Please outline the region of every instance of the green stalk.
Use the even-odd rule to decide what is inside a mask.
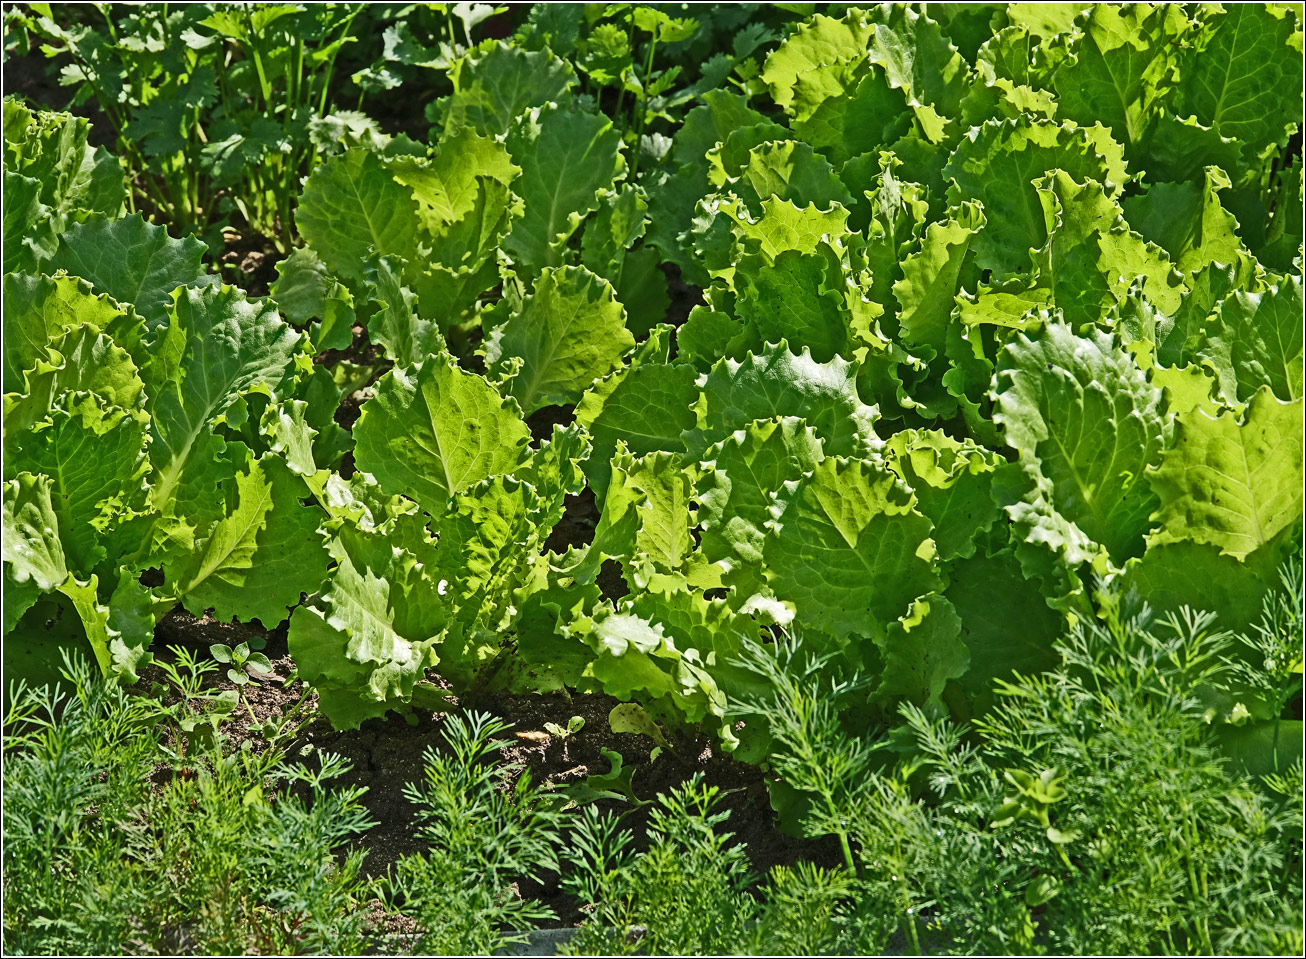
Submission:
[[[302,90],[304,59],[304,40],[297,38],[295,42],[295,56],[293,69],[287,64],[287,76],[288,99],[292,114],[296,107],[300,106],[300,98]]]
[[[346,20],[343,28],[336,41],[340,45],[327,62],[324,74],[322,91],[318,111],[318,116],[325,116],[326,107],[331,78],[339,51],[343,46],[344,39],[349,35],[354,21],[363,8],[359,7],[352,12]]]
[[[923,952],[916,923],[916,918],[912,910],[910,896],[907,889],[906,878],[906,871],[901,854],[901,839],[895,846],[896,861],[895,865],[899,878],[898,883],[902,898],[902,906],[906,920],[908,933],[911,940],[914,955],[922,955]]]
[[[339,45],[326,63],[317,110],[317,117],[325,117],[331,78],[339,51],[343,46],[343,42],[350,32],[354,21],[364,7],[358,6],[346,19],[343,27],[336,41]],[[307,155],[307,159],[302,168],[305,174],[311,173],[316,163],[317,147],[311,146]],[[290,235],[288,223],[283,225],[287,238],[287,249],[290,244]],[[310,91],[306,99],[311,100],[313,94],[310,80]],[[360,92],[359,108],[361,109],[362,97]],[[296,174],[300,168],[297,164],[295,168]],[[289,204],[287,198],[287,218]]]
[[[841,848],[844,858],[845,864],[853,877],[857,877],[857,871],[849,840],[846,831],[840,830],[839,837]]]
[[[255,726],[259,725],[258,719],[247,699],[244,695],[244,687],[238,687],[238,692],[241,702],[249,716],[252,722]]]
[[[619,117],[621,113],[625,92],[624,82],[622,86],[619,90],[615,111],[616,116]]]
[[[1199,883],[1196,866],[1193,860],[1192,851],[1197,839],[1196,832],[1189,810],[1186,805],[1183,810],[1184,818],[1184,830],[1187,841],[1184,853],[1185,865],[1195,903],[1205,902],[1207,898],[1207,886],[1204,875]],[[1202,954],[1211,954],[1212,950],[1209,931],[1205,917],[1200,917],[1196,923]]]
[[[636,121],[635,155],[632,164],[629,181],[634,183],[638,171],[642,153],[641,144],[643,133],[646,126],[648,103],[648,86],[652,71],[657,40],[655,33],[650,41],[644,76],[641,82],[641,92],[640,111]]]
[[[619,117],[623,106],[625,91],[625,83],[619,90],[615,113]],[[628,31],[627,36],[628,48],[633,46],[633,35],[634,31],[633,16],[628,21]]]
[[[264,68],[261,49],[252,26],[252,17],[247,13],[245,18],[247,31],[246,36],[246,44],[249,49],[259,81],[260,90],[263,100],[263,107],[264,111],[270,111],[272,106],[272,89]]]

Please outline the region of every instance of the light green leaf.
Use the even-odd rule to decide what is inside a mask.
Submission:
[[[1096,3],[1080,25],[1081,31],[1070,46],[1074,58],[1064,63],[1055,75],[1054,88],[1058,97],[1060,115],[1084,125],[1101,121],[1132,153],[1147,140],[1173,86],[1173,73],[1189,23],[1179,5],[1138,5],[1123,7]]]
[[[395,254],[415,263],[419,255],[417,244],[421,220],[418,215],[418,205],[410,189],[396,182],[393,173],[379,155],[365,148],[355,148],[320,163],[305,182],[296,215],[296,227],[307,243],[321,258],[331,272],[357,283],[362,283],[369,252],[373,249],[382,256]]]
[[[772,264],[784,252],[815,253],[822,244],[847,235],[848,212],[842,205],[833,203],[823,210],[813,203],[802,207],[791,201],[769,196],[760,202],[761,215],[753,219],[738,201],[721,202],[717,210],[731,220],[736,241],[744,251],[757,251]]]
[[[452,498],[448,515],[441,520],[439,543],[429,573],[440,578],[451,625],[439,652],[442,674],[462,683],[470,682],[489,659],[501,652],[502,643],[512,624],[514,591],[531,580],[531,568],[550,529],[540,523],[554,501],[560,508],[563,491],[557,488],[541,497],[533,487],[516,478],[499,475],[487,478]]]
[[[1301,276],[1289,276],[1264,292],[1236,291],[1221,302],[1216,322],[1207,334],[1207,343],[1198,353],[1211,361],[1223,380],[1234,378],[1238,402],[1245,403],[1263,386],[1268,386],[1277,398],[1284,401],[1300,399],[1303,394],[1303,303]]]
[[[594,114],[569,111],[553,105],[528,112],[511,131],[506,142],[514,160],[524,171],[514,189],[524,202],[523,216],[515,221],[503,247],[517,260],[519,268],[531,269],[561,265],[561,248],[587,214],[599,207],[599,195],[612,187],[625,168],[620,137],[608,119]]]
[[[975,550],[977,538],[1001,517],[991,497],[992,474],[1003,461],[1000,456],[969,440],[957,440],[938,430],[901,430],[887,441],[884,453],[888,467],[900,476],[917,497],[918,509],[932,521],[940,561],[971,557]]]
[[[693,405],[698,394],[695,386],[696,372],[692,366],[650,362],[626,367],[595,383],[580,400],[575,411],[576,422],[589,431],[593,438],[594,450],[584,469],[597,498],[602,501],[607,488],[611,462],[619,440],[638,456],[656,451],[683,452],[687,448],[681,435],[695,424]]]
[[[785,483],[772,506],[764,552],[768,577],[777,597],[793,603],[800,621],[838,636],[852,634],[883,638],[890,625],[908,614],[914,600],[938,588],[930,521],[915,510],[915,498],[887,468],[864,461],[829,456],[799,481]]]
[[[880,682],[872,696],[878,702],[892,704],[909,701],[922,706],[939,703],[946,682],[963,676],[970,662],[970,653],[961,638],[962,621],[948,599],[937,592],[914,601],[908,614],[890,625],[887,631],[876,640],[882,664]]]
[[[291,251],[289,255],[276,264],[278,278],[270,285],[270,293],[283,315],[296,324],[304,324],[312,319],[322,317],[325,308],[326,292],[331,282],[328,269],[318,254],[308,247],[301,247]]]
[[[270,439],[270,448],[283,456],[287,467],[293,472],[307,478],[315,475],[317,471],[314,455],[313,441],[318,432],[309,422],[315,411],[310,410],[310,404],[303,400],[296,399],[269,406],[264,412],[260,426],[263,434]]]
[[[116,674],[131,683],[136,679],[135,668],[147,659],[148,636],[123,637],[109,625],[109,608],[98,601],[96,576],[92,574],[87,582],[81,582],[69,573],[65,565],[58,524],[52,504],[52,485],[47,477],[20,472],[15,478],[4,484],[3,511],[3,536],[0,546],[6,569],[6,596],[5,627],[12,630],[21,615],[35,599],[35,593],[57,590],[70,600],[80,619],[98,665],[105,674]],[[18,597],[8,596],[17,585]]]
[[[697,430],[687,438],[690,452],[697,455],[753,421],[790,416],[804,418],[822,440],[827,455],[859,455],[879,445],[873,427],[876,410],[862,402],[857,391],[855,365],[837,357],[826,363],[817,363],[806,350],[795,356],[783,342],[767,345],[761,354],[751,354],[742,361],[724,358],[698,381],[702,395],[697,405]]]
[[[140,583],[137,572],[129,568],[119,569],[117,584],[110,597],[105,626],[113,672],[128,682],[136,682],[138,669],[151,661],[152,657],[149,649],[153,643],[156,622],[155,601],[150,591]]]
[[[676,331],[676,341],[679,361],[693,364],[696,369],[705,372],[717,361],[728,353],[731,342],[744,333],[744,326],[729,315],[701,305],[691,309],[688,318]]]
[[[94,148],[87,146],[90,124],[86,119],[69,114],[41,111],[34,113],[15,100],[5,99],[4,108],[5,170],[35,180],[40,186],[40,201],[59,217],[82,220],[93,214],[115,217],[120,213],[126,198],[126,186],[121,165],[101,147]]]
[[[725,715],[728,695],[740,696],[759,691],[756,677],[732,664],[747,640],[758,642],[757,627],[749,617],[733,613],[724,602],[704,600],[698,593],[676,591],[667,593],[643,592],[623,602],[617,610],[597,619],[595,629],[584,638],[596,654],[587,672],[602,683],[606,692],[625,700],[637,699],[670,701],[689,723]],[[719,730],[731,742],[734,738],[728,727]]]
[[[866,201],[853,210],[849,223],[852,228],[864,230],[867,240],[866,257],[870,267],[872,282],[867,294],[875,303],[893,304],[892,285],[902,274],[900,265],[924,229],[929,218],[928,191],[920,184],[904,180],[901,175],[903,164],[891,153],[880,153],[872,162],[860,163],[861,157],[846,164],[842,174],[850,188],[864,196]]]
[[[697,470],[685,463],[682,456],[659,451],[647,454],[632,463],[621,478],[625,484],[640,491],[644,497],[634,505],[639,525],[634,539],[635,561],[640,566],[649,565],[658,572],[665,574],[683,573],[695,545],[691,531],[697,524],[697,510],[692,508]]]
[[[446,511],[448,497],[493,475],[510,472],[525,461],[530,434],[514,401],[504,399],[485,379],[460,369],[448,353],[439,353],[411,369],[395,369],[380,380],[374,397],[366,402],[354,430],[357,468],[373,474],[387,492],[410,496],[434,517]]]
[[[648,203],[633,184],[624,184],[619,188],[606,194],[601,198],[597,212],[586,226],[582,239],[582,262],[588,269],[614,282],[627,250],[644,235],[647,225]]]
[[[509,188],[520,172],[502,143],[477,136],[469,128],[443,141],[434,161],[423,161],[408,157],[398,158],[390,165],[395,181],[412,189],[420,217],[432,239],[428,256],[423,257],[451,270],[475,270],[495,254],[514,216],[521,214]]]
[[[608,282],[583,267],[544,268],[518,310],[487,337],[485,352],[490,371],[506,371],[509,359],[521,358],[521,365],[507,377],[504,388],[528,414],[541,407],[574,403],[591,383],[611,372],[636,342],[625,326],[625,312]]]
[[[143,420],[144,385],[130,356],[90,324],[71,328],[49,346],[45,358],[26,373],[26,395],[6,394],[4,402],[6,442],[20,440],[24,432],[32,429],[57,406],[85,417],[87,428],[107,429],[113,424],[100,422],[109,408],[116,408]]]
[[[1036,89],[1048,87],[1052,69],[1058,61],[1057,57],[1049,56],[1050,48],[1036,33],[1017,25],[1009,25],[988,36],[977,51],[975,60],[978,74],[987,83],[1005,82],[1004,89],[1013,90],[1019,87]]]
[[[448,101],[446,129],[451,135],[468,126],[483,136],[501,136],[508,132],[514,120],[530,109],[555,102],[566,104],[565,94],[577,80],[570,65],[547,51],[529,51],[502,41],[497,41],[488,48],[458,60],[448,74],[455,91]]]
[[[1161,392],[1151,386],[1131,356],[1101,331],[1079,338],[1063,323],[1048,323],[1036,340],[1019,333],[1001,352],[994,384],[995,420],[1004,431],[1006,442],[1019,454],[1019,466],[1032,486],[1023,503],[1006,503],[1008,513],[1029,540],[1057,547],[1056,537],[1064,537],[1071,563],[1087,557],[1081,536],[1103,546],[1117,564],[1140,552],[1157,502],[1145,479],[1145,471],[1159,463],[1169,429],[1161,414]]]
[[[509,187],[520,173],[503,144],[495,139],[479,136],[469,128],[442,137],[435,159],[423,162],[410,157],[397,159],[392,167],[394,180],[412,189],[423,224],[432,235],[439,235],[474,211],[478,207],[481,181],[489,180]]]
[[[1124,199],[1123,204],[1131,229],[1164,249],[1186,277],[1218,261],[1223,264],[1233,264],[1249,255],[1237,233],[1238,223],[1222,206],[1218,194],[1231,186],[1227,177],[1218,167],[1208,167],[1204,173],[1204,184],[1189,182],[1152,184],[1146,193]]]
[[[804,421],[793,416],[754,422],[705,451],[702,459],[711,464],[699,485],[702,553],[707,560],[725,566],[727,583],[737,587],[737,600],[746,598],[766,586],[763,548],[773,495],[781,490],[786,482],[798,480],[824,458],[821,441]]]
[[[736,315],[755,329],[764,342],[776,342],[786,338],[797,348],[809,352],[816,362],[828,362],[836,357],[849,355],[851,335],[843,299],[847,289],[838,253],[824,242],[812,254],[786,249],[771,262],[761,253],[740,258],[737,283],[740,294],[736,303]]]
[[[568,627],[589,615],[600,601],[600,588],[592,583],[575,582],[550,570],[543,584],[522,597],[516,626],[517,652],[535,681],[546,675],[555,677],[566,686],[576,688],[582,685],[582,672],[592,659],[592,653],[579,637],[571,635]]]
[[[731,130],[713,147],[706,154],[708,181],[720,189],[738,178],[749,161],[750,152],[761,145],[770,142],[790,142],[790,132],[785,126],[770,120],[762,119],[752,125]]]
[[[1114,198],[1126,181],[1127,173],[1120,149],[1101,128],[1082,128],[1073,124],[1023,118],[1018,120],[990,121],[966,134],[944,168],[944,177],[953,179],[948,191],[949,203],[956,205],[969,198],[981,201],[987,223],[972,242],[980,265],[996,273],[995,280],[1028,270],[1030,248],[1042,248],[1048,239],[1044,215],[1033,181],[1056,168],[1080,183],[1090,178],[1104,185],[1109,196]]]
[[[1089,9],[1088,5],[1081,3],[1059,3],[1019,2],[1008,4],[1003,13],[1008,24],[1022,28],[1041,40],[1045,41],[1077,32],[1075,22],[1083,11]]]
[[[1272,539],[1281,529],[1301,521],[1303,502],[1302,398],[1289,403],[1278,401],[1268,387],[1263,387],[1253,396],[1243,421],[1233,411],[1214,418],[1199,410],[1178,417],[1177,440],[1148,478],[1161,503],[1153,516],[1162,528],[1149,538],[1149,546],[1188,541],[1217,545],[1222,552],[1241,559]]]
[[[257,619],[269,630],[286,618],[287,608],[299,604],[301,593],[314,593],[325,579],[328,557],[317,528],[324,515],[301,504],[305,491],[300,479],[289,472],[278,457],[269,455],[260,460],[249,459],[235,478],[234,506],[214,527],[201,546],[182,563],[170,563],[165,570],[169,588],[196,616],[211,608],[215,617],[223,622],[235,617],[245,621]]]
[[[347,349],[353,342],[353,325],[356,319],[353,294],[348,288],[332,277],[318,254],[308,247],[299,247],[277,264],[278,278],[271,284],[270,295],[286,318],[299,327],[307,326],[314,319],[320,320],[309,331],[316,350]]]
[[[384,536],[363,534],[345,526],[330,546],[338,565],[315,604],[297,610],[291,620],[287,644],[304,680],[320,690],[322,709],[338,729],[356,728],[364,719],[382,715],[408,700],[414,685],[436,661],[434,649],[444,625],[445,612],[437,586],[409,552],[392,546]]]
[[[62,224],[40,200],[40,184],[36,180],[13,173],[6,169],[3,178],[3,269],[6,274],[17,271],[35,271],[38,263],[52,254],[57,245],[57,236]]]
[[[984,215],[978,204],[967,201],[946,222],[930,224],[923,237],[921,249],[902,262],[902,277],[893,286],[893,294],[899,305],[898,322],[905,340],[918,348],[925,348],[924,358],[929,359],[943,353],[959,284],[961,270],[975,233],[985,225]]]
[[[859,62],[865,61],[868,46],[876,32],[875,26],[867,22],[862,11],[852,10],[840,21],[818,14],[801,22],[790,36],[768,56],[760,78],[767,84],[774,101],[796,120],[806,120],[825,101],[846,95],[849,78]]]
[[[117,220],[92,219],[72,226],[61,236],[58,249],[45,268],[49,272],[61,269],[88,280],[97,292],[105,293],[121,303],[132,305],[152,329],[167,323],[174,289],[196,285],[200,278],[206,245],[193,236],[173,240],[164,228],[144,221],[139,213]]]
[[[1208,330],[1219,325],[1218,309],[1222,301],[1236,289],[1255,289],[1250,260],[1234,265],[1212,264],[1189,277],[1187,283],[1188,288],[1182,296],[1179,309],[1175,311],[1170,324],[1158,324],[1157,337],[1157,359],[1161,364],[1169,366],[1183,366],[1195,360],[1204,343]]]
[[[516,471],[515,475],[532,486],[540,498],[533,508],[541,511],[537,517],[541,526],[551,527],[562,517],[564,506],[563,496],[577,494],[584,488],[586,482],[582,467],[592,451],[592,443],[587,431],[575,422],[566,427],[555,424],[551,436],[533,452],[529,464]]]
[[[1144,598],[1160,618],[1185,608],[1217,612],[1219,628],[1244,631],[1260,621],[1263,599],[1276,582],[1277,551],[1271,546],[1241,560],[1223,551],[1213,543],[1186,540],[1151,544],[1142,557],[1128,562],[1120,582],[1120,594]]]
[[[46,426],[34,432],[24,432],[6,442],[5,473],[9,477],[19,470],[43,475],[50,483],[52,509],[60,534],[67,569],[83,577],[89,576],[98,564],[108,557],[106,533],[124,517],[143,507],[146,493],[143,481],[146,473],[146,427],[141,417],[131,417],[121,410],[85,410],[80,416],[56,408]]]
[[[870,41],[868,53],[871,61],[883,66],[892,85],[905,91],[914,103],[932,106],[943,116],[956,116],[960,101],[966,91],[970,73],[966,63],[935,22],[907,5],[883,7],[875,17],[875,31]]]
[[[134,644],[125,643],[109,626],[110,609],[98,600],[98,576],[92,574],[85,584],[71,575],[59,589],[71,602],[79,617],[98,664],[105,675],[116,675],[128,683],[136,681],[135,666],[149,660],[144,648],[149,642],[136,636]]]
[[[499,284],[502,279],[498,262],[492,257],[478,267],[471,269],[451,269],[432,263],[418,269],[409,268],[404,280],[417,296],[417,310],[420,315],[435,318],[442,331],[448,331],[453,327],[473,321],[476,317],[481,294]]]
[[[267,300],[250,302],[237,288],[203,289],[186,288],[177,294],[169,320],[170,348],[158,357],[157,388],[150,410],[152,416],[150,458],[154,468],[150,503],[166,516],[177,515],[178,499],[196,495],[212,497],[213,487],[201,491],[207,456],[215,456],[213,427],[245,393],[256,392],[274,398],[290,372],[291,358],[302,336],[285,324]]]
[[[1197,31],[1180,64],[1174,113],[1180,117],[1191,117],[1220,136],[1239,141],[1248,160],[1259,155],[1268,145],[1285,143],[1291,129],[1299,124],[1302,111],[1302,42],[1298,17],[1285,8],[1262,4],[1231,4],[1200,8]]]
[[[1112,309],[1126,299],[1137,283],[1147,300],[1165,313],[1173,313],[1181,304],[1182,282],[1163,250],[1129,230],[1119,206],[1095,180],[1079,184],[1059,170],[1035,182],[1044,211],[1048,240],[1044,247],[1034,252],[1039,285],[1051,291],[1051,301],[1073,326],[1101,322]]]
[[[807,117],[793,122],[792,129],[797,136],[828,157],[833,164],[840,165],[854,156],[883,149],[912,129],[912,115],[905,92],[891,84],[882,66],[859,61],[853,69],[840,65],[839,72],[846,75],[842,82],[847,85],[843,91],[826,99]]]
[[[852,206],[852,198],[828,161],[814,151],[808,144],[793,140],[774,140],[762,143],[750,149],[738,178],[730,183],[730,189],[743,199],[752,214],[761,214],[761,201],[772,196],[802,206],[814,204],[827,209],[832,202],[848,207]]]
[[[30,582],[41,592],[49,592],[62,586],[69,576],[52,501],[54,484],[48,476],[21,472],[4,484],[4,514],[3,557],[9,577],[20,586]]]
[[[376,257],[368,265],[366,279],[369,297],[377,309],[368,319],[369,338],[384,348],[387,355],[400,367],[408,367],[425,360],[428,355],[442,351],[446,345],[438,323],[419,314],[416,295],[404,284],[403,278],[408,266],[400,257]]]

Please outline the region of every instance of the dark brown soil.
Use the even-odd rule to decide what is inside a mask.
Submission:
[[[545,543],[545,549],[560,554],[573,547],[581,548],[592,542],[595,529],[600,517],[593,490],[587,486],[578,494],[566,496],[564,500],[564,514],[551,532]]]
[[[224,252],[218,260],[223,281],[238,286],[251,298],[268,296],[270,284],[276,280],[278,275],[276,264],[286,255],[279,251],[270,239],[259,234],[243,235],[234,231],[224,231]]]

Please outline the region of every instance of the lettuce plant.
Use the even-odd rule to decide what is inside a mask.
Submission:
[[[115,218],[123,202],[119,191],[111,214],[95,213],[76,219],[46,213],[57,234],[48,247],[33,243],[27,222],[6,223],[5,248],[20,250],[20,268],[4,276],[4,525],[6,662],[21,673],[58,663],[47,623],[69,616],[68,642],[83,633],[102,669],[131,678],[147,657],[155,620],[180,600],[194,612],[278,623],[325,576],[327,560],[316,508],[303,506],[317,438],[330,438],[330,407],[309,411],[309,394],[326,387],[303,351],[304,337],[286,324],[272,305],[213,282],[202,270],[203,245],[193,238],[177,240],[137,215]],[[33,115],[7,100],[7,123],[6,164],[25,159],[76,175],[92,162],[84,127],[65,115]],[[13,173],[17,190],[35,189],[38,181]],[[62,200],[41,193],[35,202],[44,211]],[[43,191],[60,188],[54,175],[39,182]],[[142,573],[161,572],[161,582],[144,585]]]
[[[292,642],[327,688],[361,689],[369,715],[407,697],[424,668],[438,664],[459,682],[600,688],[678,721],[712,724],[727,748],[763,759],[766,731],[724,722],[726,699],[756,690],[730,659],[774,629],[797,632],[839,672],[867,677],[845,708],[852,726],[894,721],[903,702],[968,718],[990,708],[992,680],[1053,665],[1052,641],[1068,621],[1094,618],[1133,590],[1164,612],[1207,598],[1232,628],[1250,625],[1301,520],[1300,226],[1290,208],[1301,170],[1289,145],[1301,101],[1276,99],[1254,77],[1298,75],[1300,26],[1294,13],[1267,6],[1195,12],[1169,6],[1125,11],[1064,8],[1042,20],[1017,7],[995,12],[982,43],[956,45],[949,32],[975,23],[892,6],[809,17],[778,36],[755,79],[733,89],[699,90],[666,152],[648,167],[578,82],[595,83],[594,44],[531,21],[515,43],[488,40],[453,59],[433,148],[355,149],[324,163],[307,182],[298,218],[309,247],[286,263],[274,293],[329,346],[344,314],[361,320],[386,359],[356,430],[354,494],[370,500],[333,520],[337,574],[387,584],[382,631],[343,612],[362,587],[329,587],[292,621]],[[657,324],[641,292],[660,259],[703,285],[705,301],[675,330]],[[561,553],[543,548],[567,494],[592,493],[600,514],[591,543]],[[531,465],[562,437],[529,445],[527,418],[547,408],[575,420],[547,475]],[[1209,50],[1245,51],[1250,72],[1213,97],[1196,64]],[[629,596],[599,596],[599,570],[615,562]],[[375,529],[394,552],[362,558],[360,538]],[[1127,50],[1111,42],[1126,26],[1144,39]]]

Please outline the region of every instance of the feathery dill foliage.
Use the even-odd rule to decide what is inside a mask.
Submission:
[[[510,790],[506,783],[521,767],[494,762],[506,742],[497,737],[512,727],[486,714],[471,713],[467,717],[449,716],[444,725],[447,754],[427,748],[423,781],[408,785],[404,795],[418,807],[416,837],[430,845],[429,852],[401,857],[387,883],[390,903],[418,921],[420,932],[410,946],[418,954],[488,954],[505,945],[525,940],[502,930],[531,928],[537,921],[555,917],[550,907],[521,898],[511,887],[516,880],[556,871],[561,815],[542,801],[544,797],[532,784],[528,773],[522,772]]]
[[[630,954],[637,950],[660,953],[673,950],[699,954],[725,953],[737,948],[750,913],[747,889],[753,881],[742,846],[730,845],[731,834],[717,829],[729,816],[714,809],[719,792],[696,777],[676,790],[660,795],[649,826],[649,850],[637,855],[630,847],[630,832],[618,831],[614,819],[596,814],[590,806],[577,826],[573,857],[578,872],[564,880],[567,888],[582,899],[596,903],[594,918],[571,945],[582,954]],[[645,936],[627,934],[636,926],[648,930]]]
[[[562,882],[565,889],[594,908],[565,951],[578,955],[668,954],[673,955],[749,954],[813,955],[835,944],[848,899],[857,891],[846,873],[804,862],[771,870],[764,883],[750,868],[744,847],[722,828],[730,813],[719,809],[720,791],[698,775],[658,798],[648,826],[649,848],[635,852],[630,831],[620,827],[617,817],[587,807],[573,828],[570,858],[573,869]]]
[[[974,734],[909,704],[901,708],[906,727],[871,748],[853,752],[829,705],[832,693],[814,678],[820,662],[809,658],[804,667],[795,641],[750,649],[748,665],[767,676],[790,676],[766,711],[778,748],[776,771],[814,797],[804,826],[811,835],[834,834],[851,846],[856,893],[833,948],[878,952],[895,936],[937,952],[1294,953],[1301,948],[1301,762],[1257,782],[1240,773],[1215,747],[1203,693],[1231,676],[1226,654],[1236,640],[1213,628],[1214,616],[1183,611],[1157,619],[1145,610],[1076,626],[1056,646],[1061,664],[1049,672],[998,683],[994,711],[974,723]],[[1300,579],[1289,564],[1284,573],[1285,591],[1267,600],[1264,621],[1238,642],[1291,650],[1301,645]],[[1236,672],[1244,681],[1281,688],[1278,658],[1260,670],[1250,665]],[[740,706],[754,714],[765,706],[754,701]]]
[[[190,756],[168,746],[178,739],[162,735],[166,709],[102,679],[88,662],[78,659],[65,664],[65,685],[13,689],[4,725],[3,823],[4,949],[9,954],[219,953],[355,952],[363,943],[359,905],[361,852],[333,855],[372,824],[360,803],[363,788],[328,788],[326,783],[350,769],[340,758],[320,752],[318,770],[289,765],[277,749],[256,752],[224,749],[225,737],[194,737]],[[190,662],[177,677],[192,687],[204,665]],[[308,799],[271,788],[298,781]]]

